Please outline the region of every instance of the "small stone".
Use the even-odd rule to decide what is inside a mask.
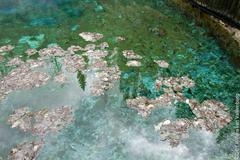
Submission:
[[[158,64],[160,66],[158,67],[164,68],[168,68],[169,66],[169,65],[166,61],[162,60],[155,60],[154,62]]]
[[[138,55],[132,50],[125,50],[122,52],[124,57],[128,59],[136,59],[134,60],[138,59],[142,59],[142,56]]]
[[[66,83],[67,79],[63,73],[58,74],[57,77],[56,75],[54,79],[56,83],[57,82],[62,84]]]
[[[3,52],[8,52],[13,50],[14,48],[14,46],[10,45],[6,45],[1,47],[0,48],[0,53]]]
[[[134,60],[130,61],[128,61],[126,65],[130,67],[140,67],[141,66],[141,62]]]
[[[79,36],[81,36],[85,41],[96,42],[98,40],[103,38],[103,35],[99,33],[84,32],[80,33]]]
[[[124,41],[125,39],[125,38],[121,36],[117,36],[119,37],[116,37],[116,39],[119,43],[119,41]]]
[[[82,51],[84,49],[82,47],[73,45],[71,46],[67,49],[67,50],[71,52],[75,52]]]

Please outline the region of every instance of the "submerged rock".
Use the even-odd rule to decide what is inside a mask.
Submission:
[[[35,49],[28,49],[25,53],[29,56],[31,56],[37,54],[39,52]]]
[[[43,142],[41,141],[37,141],[35,142],[26,142],[22,144],[18,145],[12,149],[11,150],[8,157],[9,160],[36,160],[40,151],[43,146]]]
[[[8,52],[13,50],[14,48],[14,46],[10,45],[6,45],[1,47],[0,48],[0,53],[3,52]]]
[[[125,50],[122,52],[124,57],[128,59],[142,59],[142,56],[138,55],[132,50]]]
[[[61,56],[59,57],[66,55],[67,52],[62,49],[61,47],[57,46],[50,46],[47,48],[42,49],[39,51],[39,55],[42,57],[51,56],[49,57],[54,56]]]
[[[49,111],[45,109],[43,109],[35,113],[34,112],[34,117],[33,130],[32,130],[34,134],[41,135],[45,135],[49,133],[50,132],[55,132],[59,131],[72,122],[74,118],[73,117],[72,108],[68,106],[62,106],[64,107],[57,108],[51,111]]]
[[[160,96],[155,98],[156,99],[149,99],[145,97],[141,96],[142,97],[137,97],[133,99],[128,99],[126,100],[128,107],[136,109],[141,116],[146,117],[152,112],[150,111],[154,109],[157,107],[167,107],[174,106],[174,105],[177,101],[181,101],[181,99],[180,97],[184,95],[180,94],[176,94],[173,92],[171,93],[164,93],[164,94]]]
[[[126,65],[130,67],[140,67],[141,66],[141,62],[134,60],[130,61],[128,61]]]
[[[93,84],[91,88],[91,92],[94,96],[98,96],[103,95],[105,91],[113,87],[113,83],[118,80],[120,79],[120,71],[118,67],[116,66],[114,67],[107,67],[101,70],[101,71],[96,73],[96,78],[100,79],[99,80]]]
[[[221,102],[214,100],[207,100],[200,104],[195,100],[189,100],[187,102],[195,115],[196,115],[198,119],[194,124],[199,127],[202,128],[203,128],[209,131],[215,131],[220,128],[222,128],[227,125],[231,121],[231,117],[229,113],[227,111],[227,106],[226,106]]]
[[[25,131],[30,131],[32,128],[32,113],[29,111],[27,107],[23,107],[23,108],[16,109],[13,113],[13,114],[9,116],[8,121],[9,125],[10,124],[12,128],[19,128],[24,131],[27,132]]]
[[[159,65],[159,67],[164,68],[168,68],[169,66],[169,65],[166,61],[162,60],[155,60],[153,61]]]
[[[178,145],[184,137],[185,139],[188,135],[188,129],[192,126],[192,122],[190,120],[184,119],[179,119],[175,121],[166,120],[162,122],[161,122],[157,125],[154,126],[155,130],[159,132],[161,140],[165,140],[169,141],[171,146],[174,147]]]
[[[13,91],[23,89],[28,89],[41,86],[45,84],[50,78],[50,76],[43,72],[38,71],[34,71],[30,69],[30,67],[26,65],[23,65],[13,70],[6,76],[1,80],[0,85],[1,92],[0,95],[5,95]]]
[[[140,115],[144,116],[142,117],[146,117],[150,114],[151,110],[155,108],[155,107],[157,107],[152,104],[151,103],[149,99],[145,97],[137,97],[134,99],[127,99],[126,102],[129,108],[130,107],[136,109]]]
[[[57,108],[50,111],[46,109],[41,109],[40,111],[34,112],[30,112],[28,108],[26,107],[15,110],[12,115],[9,116],[8,121],[12,128],[16,128],[17,127],[22,130],[26,132],[27,131],[32,133],[33,134],[44,136],[50,132],[55,132],[59,131],[72,122],[73,120],[72,108],[68,106],[64,106]]]
[[[64,58],[64,64],[66,68],[67,71],[71,73],[73,73],[79,70],[81,71],[85,69],[86,64],[83,57],[79,55],[69,55],[65,57]]]
[[[81,36],[85,41],[96,42],[98,40],[103,38],[104,37],[103,34],[97,33],[85,32],[83,32],[78,35]]]
[[[58,74],[56,77],[55,75],[54,81],[62,84],[66,83],[67,79],[65,75],[63,74],[65,73],[62,73]]]

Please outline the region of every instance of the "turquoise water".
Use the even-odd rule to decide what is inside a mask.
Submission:
[[[72,45],[84,46],[89,43],[85,41],[77,35],[82,32],[96,32],[104,34],[104,38],[95,43],[108,42],[110,46],[108,50],[111,54],[105,58],[109,66],[118,65],[121,71],[120,80],[113,83],[114,87],[105,92],[103,96],[91,96],[90,87],[95,79],[89,74],[84,75],[86,80],[84,90],[82,86],[82,82],[77,73],[67,75],[69,82],[62,85],[55,83],[52,79],[45,85],[38,88],[14,91],[1,101],[0,106],[0,159],[6,159],[11,149],[18,144],[39,138],[21,130],[12,128],[5,122],[14,109],[27,106],[34,111],[44,108],[52,109],[64,105],[69,105],[73,107],[75,121],[59,132],[50,134],[44,139],[45,145],[41,150],[37,159],[42,160],[79,160],[99,160],[103,159],[130,160],[140,159],[155,160],[199,160],[204,159],[217,160],[234,159],[235,150],[234,137],[237,126],[237,122],[235,99],[240,90],[240,78],[239,69],[235,68],[229,60],[228,53],[222,50],[216,39],[208,35],[208,29],[197,26],[194,20],[188,18],[177,8],[171,7],[165,0],[155,1],[149,1],[101,0],[97,1],[89,0],[52,0],[48,1],[26,0],[19,1],[11,0],[0,0],[0,47],[9,44],[16,46],[10,53],[0,53],[4,58],[0,63],[1,79],[9,73],[13,68],[6,65],[13,57],[19,57],[23,60],[36,59],[39,55],[29,56],[24,52],[30,48],[41,49],[53,44],[57,44],[65,49]],[[196,83],[195,87],[182,91],[187,98],[194,98],[201,102],[210,99],[215,99],[227,105],[233,119],[228,125],[216,133],[191,129],[189,136],[178,146],[173,148],[166,142],[161,140],[153,126],[166,119],[193,118],[188,107],[182,110],[182,104],[177,104],[169,108],[155,108],[147,118],[142,117],[137,111],[127,107],[125,99],[140,96],[145,96],[149,98],[155,98],[163,93],[155,89],[155,80],[160,76],[166,77],[171,76],[178,77],[187,75]],[[125,66],[127,61],[122,55],[120,51],[131,49],[144,58],[141,60],[142,66],[137,68]],[[169,69],[160,68],[152,61],[161,59],[169,62]],[[47,71],[50,75],[54,76],[58,70],[56,63],[48,64]],[[116,36],[123,36],[127,40],[120,42],[116,41]],[[159,35],[151,29],[157,28],[163,32]],[[113,55],[113,50],[119,51]],[[57,61],[62,61],[57,57]],[[84,54],[80,52],[76,54]]]

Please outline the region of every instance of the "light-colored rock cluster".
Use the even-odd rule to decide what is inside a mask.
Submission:
[[[157,63],[159,67],[164,68],[168,68],[169,67],[169,63],[163,60],[154,60],[155,63]]]
[[[68,106],[63,106],[59,108],[57,108],[51,111],[45,110],[43,109],[37,112],[35,112],[34,116],[34,120],[32,132],[35,134],[40,135],[45,135],[49,133],[50,132],[55,132],[59,131],[72,122],[74,118],[73,117],[72,108]]]
[[[162,77],[157,80],[156,81],[155,85],[157,89],[159,89],[163,86],[165,86],[171,88],[175,91],[181,91],[183,88],[184,87],[190,88],[195,86],[195,82],[186,76],[182,76],[184,77]]]
[[[54,81],[59,83],[62,84],[66,83],[67,79],[65,75],[63,74],[65,73],[61,73],[57,75],[56,75],[54,79]]]
[[[27,107],[22,107],[24,108],[16,109],[13,113],[13,114],[9,116],[8,121],[9,125],[10,123],[12,128],[16,128],[16,127],[21,129],[22,130],[26,132],[26,131],[30,131],[32,128],[32,119],[33,113],[31,113]]]
[[[127,39],[125,37],[119,36],[117,38],[116,36],[116,40],[119,41],[117,42],[124,41]]]
[[[83,57],[79,55],[68,55],[64,57],[64,65],[67,71],[71,73],[73,73],[79,70],[81,71],[85,69],[86,63]]]
[[[73,121],[73,116],[71,107],[67,106],[63,106],[50,111],[46,109],[41,109],[40,111],[34,112],[30,112],[28,108],[26,107],[21,108],[14,111],[12,115],[9,116],[8,121],[12,128],[18,128],[26,132],[27,131],[32,133],[33,134],[44,136],[50,132],[56,132],[62,129]]]
[[[38,141],[34,142],[35,141],[31,142],[26,142],[22,144],[18,145],[12,149],[11,150],[8,157],[9,160],[36,160],[38,156],[39,152],[43,146],[43,142],[42,141]]]
[[[18,57],[11,59],[7,64],[7,66],[16,66],[20,65],[24,63],[19,57]]]
[[[1,47],[0,48],[0,53],[3,52],[8,52],[13,50],[14,48],[14,46],[10,45],[6,45]]]
[[[18,90],[24,89],[28,89],[41,86],[45,84],[51,78],[46,73],[39,71],[35,71],[31,70],[29,66],[23,65],[19,67],[15,69],[14,69],[6,76],[0,81],[0,95],[2,95],[2,98],[7,94],[13,91]]]
[[[109,48],[109,44],[106,42],[102,42],[104,43],[100,43],[97,47],[98,47],[102,50],[107,49],[105,48]]]
[[[129,60],[126,65],[129,67],[139,67],[141,66],[141,62],[137,61],[142,59],[142,56],[138,55],[132,50],[125,50],[122,52],[124,57]]]
[[[103,34],[91,32],[83,32],[78,35],[83,38],[85,41],[96,42],[98,40],[103,38],[104,37]]]
[[[187,99],[186,102],[189,105],[196,117],[194,120],[179,119],[175,121],[166,120],[162,122],[155,126],[155,130],[159,132],[162,140],[166,140],[169,141],[171,146],[177,146],[183,138],[188,136],[188,130],[191,126],[192,127],[200,129],[204,129],[208,131],[214,132],[217,130],[222,128],[227,125],[231,121],[231,117],[229,113],[227,111],[227,107],[222,103],[215,100],[207,100],[202,103],[200,103],[195,100],[191,100]]]
[[[90,66],[92,70],[105,70],[103,69],[107,68],[107,61],[100,59],[95,59],[91,62]]]
[[[192,126],[192,122],[190,120],[184,119],[179,119],[175,121],[166,120],[162,122],[161,122],[157,125],[154,126],[155,130],[159,132],[161,140],[165,140],[169,141],[170,145],[173,147],[178,146],[182,139],[187,137],[188,135],[188,129]]]
[[[152,112],[150,111],[154,109],[157,107],[168,107],[172,106],[179,101],[182,101],[182,94],[180,93],[176,93],[173,92],[169,93],[165,93],[160,96],[155,98],[156,99],[148,99],[148,98],[143,96],[134,98],[135,99],[128,99],[126,100],[128,107],[135,109],[136,109],[141,116],[146,117]]]
[[[47,48],[45,48],[38,51],[39,55],[42,57],[51,57],[58,56],[60,57],[66,55],[67,51],[63,50],[61,47],[57,46],[50,46]]]
[[[103,95],[105,91],[113,87],[114,82],[120,79],[120,72],[118,67],[116,66],[112,67],[107,67],[103,69],[95,74],[98,79],[98,81],[97,81],[93,84],[91,88],[91,92],[94,96],[98,96]]]
[[[137,97],[133,99],[127,99],[126,101],[127,105],[131,108],[136,109],[141,116],[146,117],[150,114],[151,110],[155,108],[156,106],[152,104],[152,101],[146,97],[142,96],[143,97]]]
[[[156,99],[149,99],[145,97],[138,97],[134,99],[128,99],[127,101],[127,105],[132,108],[136,109],[143,117],[147,117],[151,111],[153,109],[157,107],[168,107],[173,106],[178,102],[184,102],[187,100],[186,99],[182,93],[179,91],[181,91],[183,87],[192,87],[195,85],[194,81],[193,81],[187,77],[169,77],[165,78],[161,78],[156,81],[156,88],[159,89],[161,88],[159,87],[165,86],[169,88],[164,88],[164,94],[160,95],[161,96],[154,98]],[[179,92],[174,92],[177,91]]]
[[[205,129],[209,131],[215,131],[220,128],[222,128],[227,125],[231,121],[231,117],[229,113],[227,111],[227,106],[226,106],[221,102],[214,100],[207,100],[201,103],[199,103],[195,100],[190,100],[187,102],[195,115],[196,115],[197,119],[194,124],[194,125]]]
[[[90,50],[86,52],[87,55],[92,58],[103,58],[107,56],[109,54],[108,51],[102,50]]]

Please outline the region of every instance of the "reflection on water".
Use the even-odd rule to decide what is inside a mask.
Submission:
[[[114,82],[112,87],[100,96],[93,96],[91,92],[92,86],[100,80],[94,76],[96,70],[91,70],[92,59],[80,51],[75,52],[76,55],[81,55],[87,64],[87,71],[71,73],[66,72],[60,58],[52,58],[44,69],[52,78],[47,84],[37,88],[13,91],[0,103],[0,158],[6,159],[9,152],[15,145],[40,138],[29,133],[25,133],[17,128],[13,129],[7,123],[7,118],[15,109],[27,106],[32,111],[37,111],[43,108],[53,109],[59,106],[68,105],[74,109],[75,121],[59,132],[49,134],[44,140],[45,144],[37,159],[43,160],[50,159],[62,160],[77,159],[89,160],[114,159],[124,160],[147,159],[181,160],[224,159],[234,159],[234,144],[232,140],[236,138],[234,131],[235,124],[234,109],[234,100],[236,93],[240,90],[239,81],[239,71],[230,64],[226,55],[220,48],[216,40],[208,36],[206,29],[196,26],[193,20],[188,19],[179,11],[175,8],[169,7],[164,0],[158,1],[158,8],[153,7],[152,2],[140,0],[136,1],[112,0],[53,0],[49,1],[29,0],[0,0],[0,47],[9,44],[16,46],[12,51],[0,53],[4,59],[0,61],[0,73],[1,78],[7,75],[14,67],[7,66],[7,62],[16,56],[26,60],[39,58],[39,54],[29,56],[24,52],[30,48],[41,49],[50,46],[59,45],[65,50],[72,45],[78,45],[82,47],[89,43],[78,36],[79,32],[96,32],[104,34],[104,38],[95,43],[108,42],[110,46],[108,50],[110,54],[104,58],[110,66],[119,66],[121,72],[120,80]],[[149,98],[155,98],[163,94],[163,90],[156,90],[155,81],[160,77],[172,77],[188,76],[197,84],[192,88],[183,88],[184,97],[196,99],[200,102],[211,99],[216,99],[229,107],[233,121],[225,128],[215,133],[196,129],[190,130],[189,137],[184,138],[181,144],[173,148],[165,141],[161,141],[159,135],[154,129],[154,125],[167,119],[174,120],[180,117],[192,119],[194,117],[187,106],[179,104],[170,107],[154,109],[148,117],[144,118],[135,110],[126,106],[126,99],[141,96]],[[137,67],[126,67],[128,60],[122,55],[122,51],[131,49],[143,57],[140,61],[143,66]],[[68,83],[60,84],[55,82],[54,78],[62,69],[66,77]],[[166,60],[169,64],[169,68],[160,68],[153,60]],[[127,39],[121,42],[117,40],[118,35]],[[178,109],[186,106],[186,110]]]

